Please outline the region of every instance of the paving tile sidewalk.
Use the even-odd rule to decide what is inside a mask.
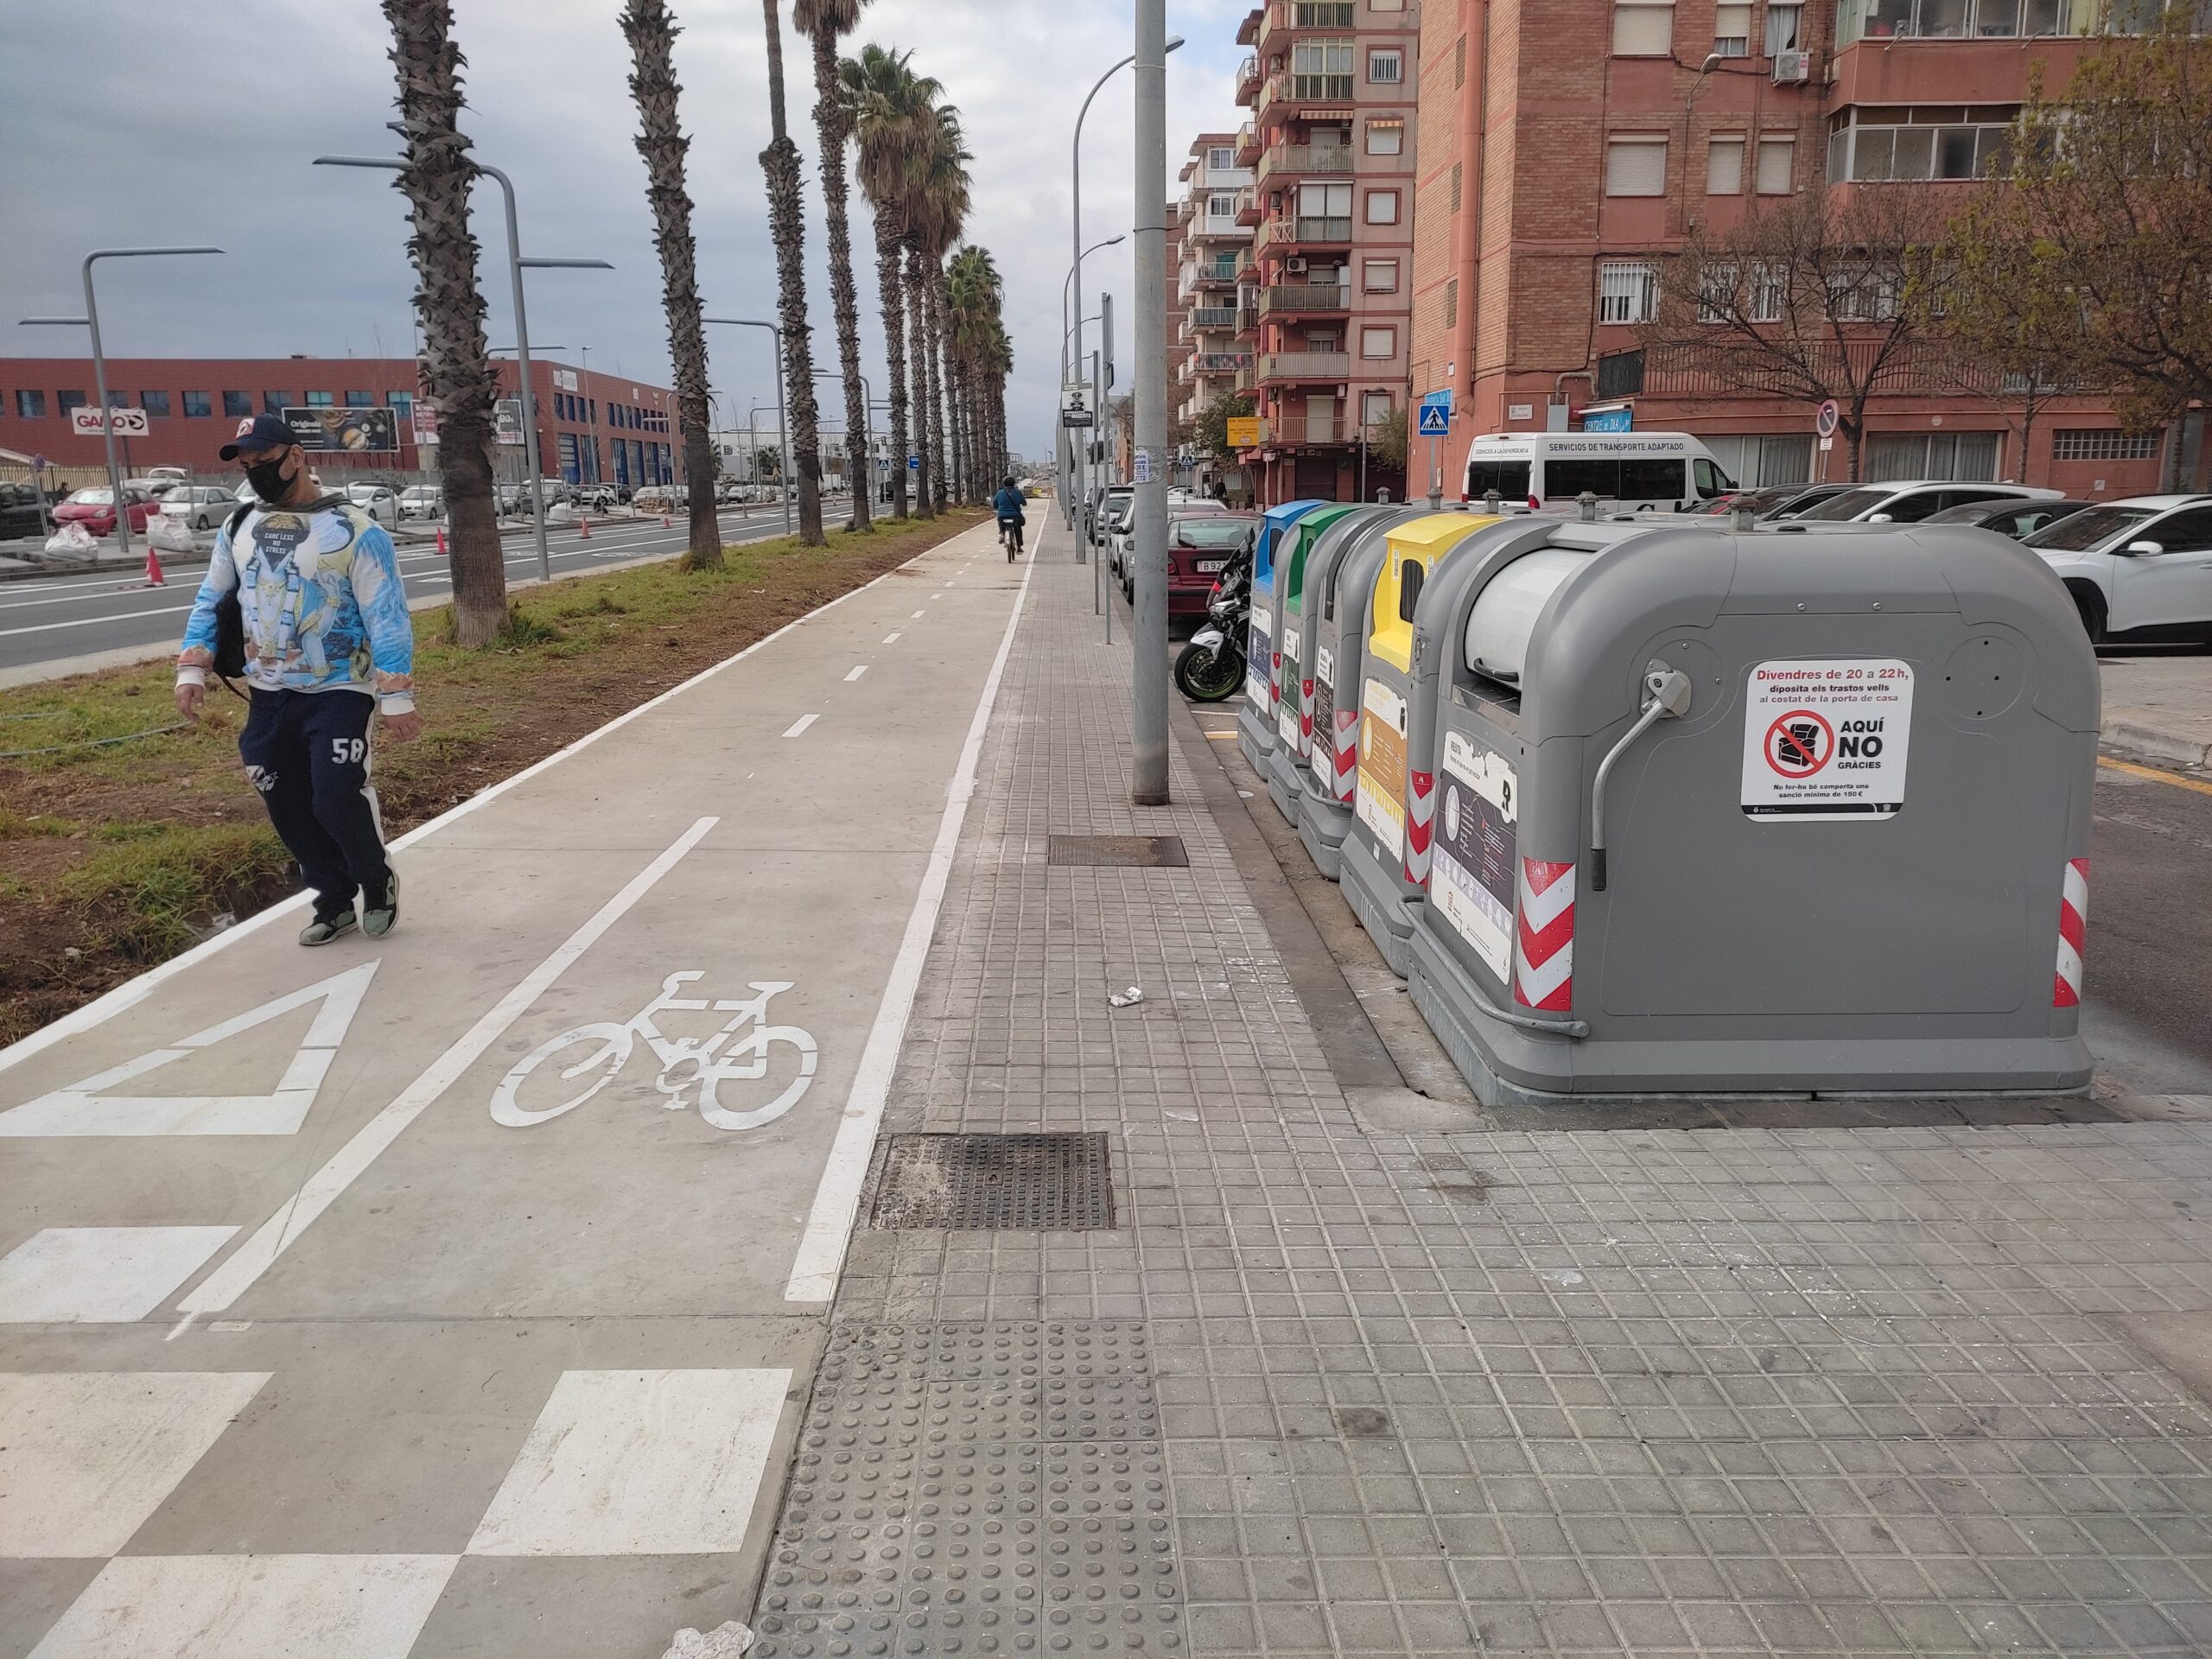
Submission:
[[[1111,1231],[874,1231],[862,1213],[755,1616],[761,1656],[1181,1652],[1235,1659],[1486,1653],[1560,1655],[2212,1654],[2212,1127],[2174,1122],[1954,1128],[1368,1134],[1354,1122],[1245,884],[1201,802],[1187,741],[1172,745],[1173,807],[1128,805],[1128,652],[1103,645],[1089,582],[1057,527],[1043,542],[886,1120],[885,1133],[1093,1131],[1109,1138],[1118,1198]],[[1188,869],[1048,866],[1049,835],[1179,835]],[[1145,1001],[1116,1010],[1108,993],[1134,983]]]

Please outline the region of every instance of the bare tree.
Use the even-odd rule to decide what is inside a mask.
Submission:
[[[1929,367],[1923,351],[1938,306],[1942,213],[1929,191],[1911,185],[1859,186],[1846,197],[1816,187],[1770,207],[1756,207],[1732,229],[1692,232],[1677,257],[1658,264],[1653,316],[1637,328],[1648,382],[1656,373],[1685,377],[1722,396],[1732,392],[1790,398],[1815,406],[1833,398],[1839,405],[1851,480],[1859,479],[1866,404],[1879,392],[1901,390]]]

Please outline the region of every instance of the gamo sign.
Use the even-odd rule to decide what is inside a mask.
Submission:
[[[124,436],[147,436],[150,431],[146,410],[141,407],[120,407],[104,411],[97,406],[81,405],[69,411],[70,429],[74,435],[102,435],[108,429],[110,416],[116,435]]]

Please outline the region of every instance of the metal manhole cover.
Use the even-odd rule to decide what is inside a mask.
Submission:
[[[890,1137],[869,1225],[879,1230],[1092,1230],[1114,1227],[1114,1205],[1106,1133],[1046,1134],[911,1134]]]
[[[1180,836],[1053,835],[1049,836],[1047,864],[1060,866],[1099,866],[1139,868],[1187,868],[1190,861]]]

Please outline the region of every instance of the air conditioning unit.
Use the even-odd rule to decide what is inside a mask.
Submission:
[[[1302,274],[1306,272],[1309,264],[1305,257],[1293,257],[1286,259],[1285,265],[1287,271],[1295,274]]]
[[[1810,81],[1812,71],[1812,53],[1803,50],[1786,50],[1776,53],[1773,60],[1772,78],[1775,84],[1804,84]]]

